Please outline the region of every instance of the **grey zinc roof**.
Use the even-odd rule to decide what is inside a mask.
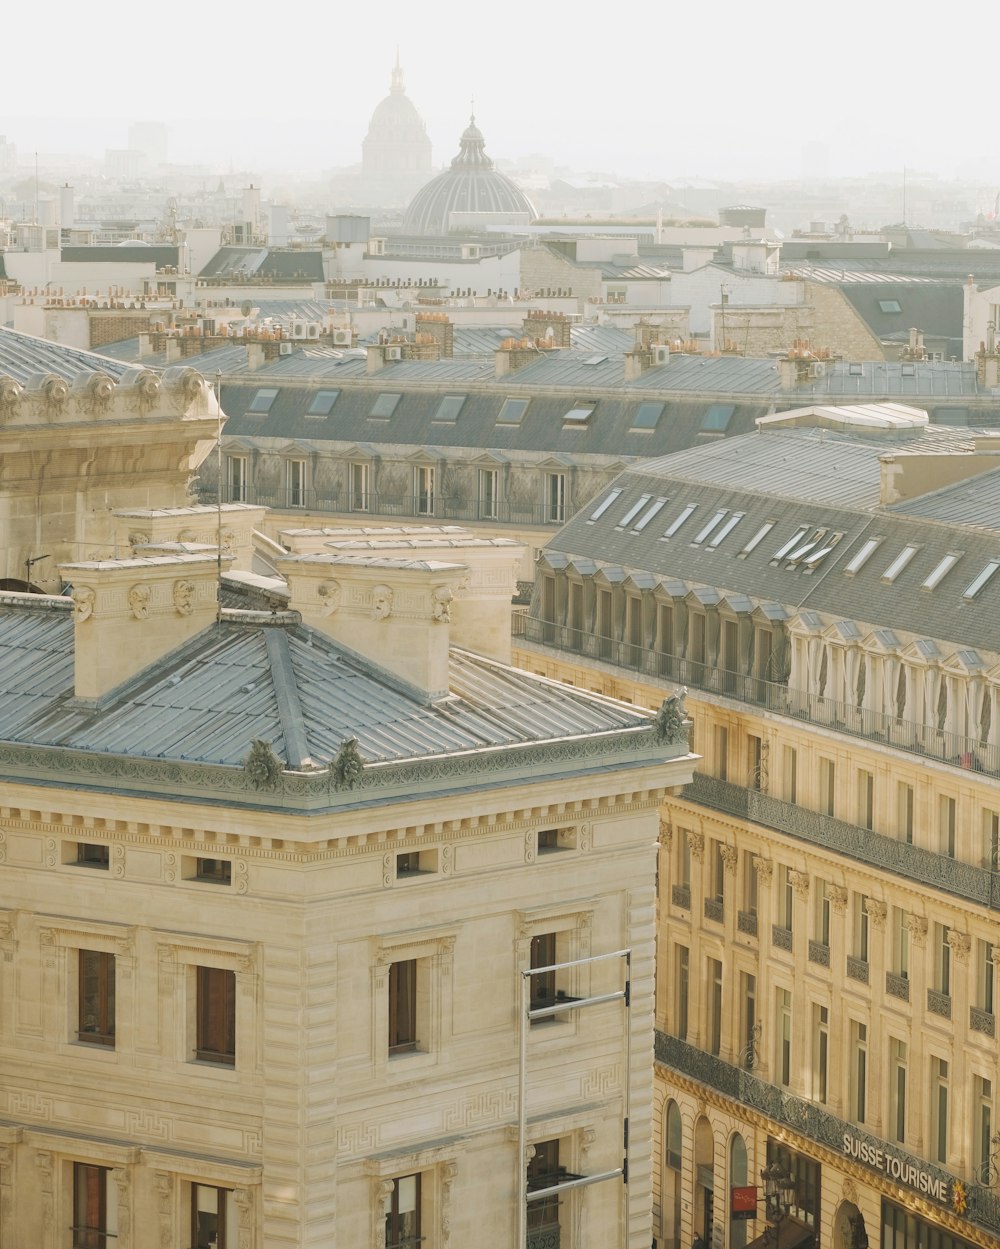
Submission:
[[[102,372],[118,380],[127,370],[128,365],[118,360],[92,352],[51,342],[16,331],[0,327],[0,374],[8,374],[23,385],[35,374],[50,373],[69,381],[81,374]]]
[[[896,515],[909,516],[1000,532],[1000,467],[994,470],[983,473],[967,481],[960,482],[914,499],[893,505],[890,510]]]
[[[454,649],[451,656],[450,696],[440,703],[426,704],[375,668],[285,613],[279,626],[254,622],[244,611],[211,626],[133,680],[97,709],[73,700],[73,621],[70,613],[0,604],[0,741],[152,759],[241,766],[254,739],[268,740],[279,758],[295,767],[310,762],[323,766],[335,757],[345,738],[353,735],[366,762],[395,761],[569,738],[649,725],[648,714]]]
[[[549,545],[556,557],[578,563],[588,559],[672,579],[689,588],[712,586],[727,598],[739,595],[814,611],[995,652],[1000,651],[1000,575],[989,581],[971,601],[964,598],[965,591],[990,560],[1000,558],[996,533],[914,515],[879,509],[872,487],[875,469],[864,469],[857,447],[847,450],[844,439],[802,438],[798,429],[735,439],[626,468],[608,488],[623,492],[597,520],[592,519],[603,494],[574,516]],[[654,522],[639,533],[619,523],[642,494],[669,500]],[[811,572],[802,558],[795,564],[775,556],[803,529],[794,547],[811,542],[817,529],[826,531],[811,550],[832,549]],[[742,517],[714,549],[709,534],[699,545],[693,541],[704,524],[718,512]],[[931,591],[921,585],[951,551],[962,551],[961,558]],[[906,545],[916,545],[917,553],[892,582],[883,579],[887,568]],[[870,539],[879,539],[873,555],[852,575],[844,571],[854,555]],[[825,473],[842,478],[844,488],[813,492]],[[694,512],[670,539],[663,535],[672,522],[693,505]],[[857,444],[875,462],[883,448],[875,439]],[[766,524],[773,526],[752,551],[743,550]],[[754,442],[779,465],[769,468],[759,453],[749,455]],[[796,483],[806,457],[811,459],[810,481]],[[734,458],[733,453],[742,443],[745,453]],[[974,490],[981,478],[966,484]]]

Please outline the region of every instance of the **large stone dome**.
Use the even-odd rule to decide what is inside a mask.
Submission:
[[[431,170],[431,143],[424,124],[415,106],[405,93],[402,70],[397,60],[392,75],[390,94],[377,105],[372,115],[368,131],[362,145],[363,176],[367,178],[390,177],[421,172],[428,174]]]
[[[461,137],[459,153],[453,160],[449,169],[436,177],[419,190],[406,210],[402,229],[405,234],[441,236],[449,232],[451,213],[458,212],[526,213],[532,221],[538,216],[526,195],[510,179],[495,168],[494,163],[485,153],[483,136],[477,127],[473,116]]]

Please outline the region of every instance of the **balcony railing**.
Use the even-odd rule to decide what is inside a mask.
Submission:
[[[952,1012],[950,995],[931,989],[927,989],[927,1010],[931,1013],[947,1019],[951,1019]]]
[[[840,852],[853,859],[933,887],[987,907],[1000,908],[1000,874],[883,835],[779,799],[755,789],[698,773],[685,788],[684,796],[698,803],[784,833],[810,843]]]
[[[974,1007],[970,1007],[970,1029],[995,1038],[995,1016],[990,1012]]]
[[[900,1163],[896,1174],[907,1174],[909,1167],[941,1181],[948,1192],[955,1177],[934,1164],[917,1157],[837,1117],[816,1103],[799,1097],[767,1082],[749,1070],[745,1070],[658,1030],[655,1037],[655,1057],[657,1062],[731,1099],[742,1107],[758,1112],[772,1123],[783,1126],[839,1155],[843,1152],[845,1129],[849,1128],[851,1135],[870,1147],[871,1157],[880,1151],[883,1157]],[[971,1182],[966,1185],[967,1207],[964,1216],[968,1221],[995,1233],[1000,1233],[1000,1195],[990,1188]]]
[[[808,944],[808,961],[824,967],[829,968],[830,964],[830,949],[829,945],[811,939]]]
[[[867,960],[852,956],[848,956],[846,960],[846,973],[849,978],[864,984],[869,984],[869,964]]]
[[[909,990],[909,982],[908,978],[898,974],[890,972],[886,972],[886,992],[887,994],[903,1001],[909,1002],[910,995]]]
[[[610,638],[597,636],[583,630],[530,616],[522,616],[514,620],[514,637],[607,663],[659,681],[666,681],[719,694],[782,714],[829,726],[847,734],[883,743],[900,750],[941,760],[965,769],[1000,777],[1000,746],[792,688],[781,683]]]

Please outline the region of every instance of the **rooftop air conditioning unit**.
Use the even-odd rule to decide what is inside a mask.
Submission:
[[[402,358],[402,349],[398,346],[389,346],[385,348],[385,361],[400,361]]]
[[[813,360],[810,366],[810,376],[815,379],[821,379],[826,376],[827,368],[826,362],[822,360]]]
[[[349,346],[351,343],[351,334],[349,330],[334,330],[332,338],[334,345],[345,345]]]
[[[279,346],[279,354],[283,356],[287,356],[292,354],[294,349],[292,343],[288,342],[282,342]]]

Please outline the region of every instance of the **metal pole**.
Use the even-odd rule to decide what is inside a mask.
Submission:
[[[520,990],[518,1105],[518,1146],[516,1163],[517,1231],[516,1249],[526,1249],[527,1213],[526,1136],[526,1096],[527,1040],[530,973],[522,971]]]

